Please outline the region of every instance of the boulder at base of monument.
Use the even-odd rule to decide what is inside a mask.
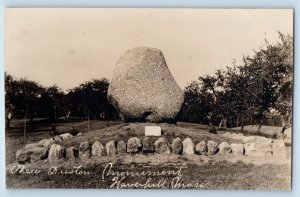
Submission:
[[[218,147],[219,149],[219,154],[223,154],[228,155],[231,153],[231,149],[230,145],[226,142],[221,142],[223,143],[220,143]]]
[[[122,154],[126,153],[126,142],[122,140],[120,141],[118,141],[117,146],[117,150],[118,154]]]
[[[208,141],[207,146],[207,152],[209,155],[213,155],[216,154],[216,153],[218,149],[218,144],[214,141]]]
[[[182,151],[183,146],[182,143],[181,139],[178,137],[174,139],[173,138],[172,145],[172,153],[175,154],[180,154]]]
[[[50,149],[49,151],[48,158],[50,163],[59,161],[63,156],[63,151],[64,151],[62,146],[57,144],[53,144]]]
[[[232,154],[237,156],[239,155],[243,155],[244,153],[244,145],[240,143],[241,144],[234,143],[230,145],[232,152]]]
[[[204,141],[202,141],[198,143],[195,148],[196,148],[196,152],[202,155],[205,155],[207,153],[206,142]]]
[[[16,159],[18,163],[22,163],[23,164],[27,162],[33,162],[41,160],[46,158],[48,153],[48,149],[43,147],[39,147],[35,146],[37,147],[24,148],[20,149],[16,152]]]
[[[91,150],[92,156],[102,156],[104,148],[102,144],[98,141],[95,141],[92,146]]]
[[[182,154],[185,155],[193,155],[195,152],[195,146],[191,139],[189,138],[187,138],[182,142],[183,146]]]
[[[83,141],[85,142],[80,143],[79,148],[79,157],[84,160],[90,157],[91,155],[91,153],[90,146],[88,141]]]
[[[113,140],[108,142],[107,142],[105,146],[106,152],[108,156],[115,156],[117,153],[116,144],[115,146],[115,141]]]
[[[259,142],[261,143],[245,143],[244,146],[245,151],[244,155],[248,156],[263,157],[268,156],[272,156],[272,150],[271,143],[265,143]]]
[[[139,150],[142,146],[140,139],[136,137],[131,137],[127,142],[127,152],[132,153],[138,152]]]
[[[146,152],[153,152],[154,150],[154,143],[152,138],[147,136],[143,138],[142,139],[142,143],[143,151]]]
[[[155,153],[156,152],[160,154],[170,154],[171,152],[166,139],[162,137],[159,138],[159,139],[155,141],[154,145],[155,149]]]
[[[163,55],[161,51],[155,48],[142,47],[129,50],[122,56],[121,56],[117,62],[113,72],[113,76],[108,91],[108,99],[112,105],[116,108],[121,118],[125,121],[139,121],[154,122],[173,121],[180,109],[184,100],[184,96],[183,92],[175,81],[169,70]]]

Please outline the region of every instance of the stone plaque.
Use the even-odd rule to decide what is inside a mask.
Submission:
[[[159,126],[145,126],[145,136],[161,136],[161,127]]]

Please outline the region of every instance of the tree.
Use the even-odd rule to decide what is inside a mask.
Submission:
[[[228,67],[224,70],[219,70],[213,75],[207,75],[199,77],[199,81],[194,81],[185,88],[185,102],[179,115],[188,121],[193,122],[200,122],[205,118],[205,114],[212,113],[212,121],[215,125],[217,121],[227,120],[231,126],[241,126],[242,132],[244,124],[258,124],[260,128],[264,121],[271,113],[274,109],[280,113],[288,125],[290,123],[292,106],[293,70],[293,38],[289,35],[284,35],[279,32],[279,41],[272,44],[265,40],[265,46],[254,52],[254,56],[248,56],[244,57],[243,64],[239,65],[233,63],[233,67]],[[189,114],[194,117],[195,113],[198,119],[188,118]]]
[[[284,35],[279,32],[279,41],[271,45],[266,39],[266,46],[255,52],[254,56],[244,58],[244,64],[243,68],[249,80],[248,83],[248,89],[250,89],[252,100],[251,106],[254,112],[254,121],[261,126],[266,116],[273,109],[277,109],[284,117],[290,117],[292,109],[293,63],[293,38],[289,35]]]
[[[48,87],[46,87],[44,92],[41,95],[41,106],[38,112],[39,116],[41,117],[45,117],[51,120],[57,120],[58,117],[61,117],[65,115],[64,96],[65,96],[63,92],[60,89],[60,88],[55,85]]]
[[[6,128],[10,129],[10,124],[11,120],[15,117],[16,113],[16,108],[15,110],[16,102],[14,96],[16,92],[15,91],[16,87],[16,83],[12,76],[8,74],[5,71],[5,112]]]
[[[40,106],[40,101],[41,95],[45,89],[41,86],[36,83],[36,82],[25,79],[24,78],[19,80],[14,79],[11,75],[5,73],[5,91],[6,123],[7,128],[9,128],[11,119],[17,117],[24,117],[24,139],[26,135],[27,122],[28,117],[31,124],[38,113]]]
[[[70,90],[66,96],[66,99],[65,99],[67,107],[73,116],[81,117],[85,117],[87,120],[92,119],[113,119],[117,118],[117,114],[115,108],[108,102],[107,97],[107,93],[109,84],[107,79],[95,80],[94,80],[84,83],[75,88]]]

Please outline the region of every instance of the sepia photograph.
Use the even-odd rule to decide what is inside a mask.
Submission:
[[[294,58],[294,9],[260,9],[148,8],[6,8],[4,13],[5,137],[6,189],[40,188],[45,189],[126,189],[268,190],[292,191],[292,157]]]

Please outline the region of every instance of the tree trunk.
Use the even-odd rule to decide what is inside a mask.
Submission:
[[[281,115],[282,127],[285,127],[286,126],[285,122],[284,117],[285,116]]]
[[[6,129],[10,129],[10,125],[11,119],[7,118],[6,119]]]
[[[223,120],[221,120],[219,124],[219,128],[221,128],[223,123]]]
[[[224,118],[223,120],[223,124],[224,126],[222,127],[226,128],[228,127],[227,124],[227,118]]]
[[[258,128],[257,133],[260,134],[260,130],[262,126],[263,122],[264,121],[261,121]]]
[[[23,139],[25,144],[26,133],[27,127],[27,118],[29,109],[28,106],[25,113],[24,122],[24,132],[23,135],[24,133]]]
[[[27,124],[26,126],[27,120],[26,122],[27,116],[28,115],[25,115],[24,120],[24,125],[23,138],[24,143],[25,143],[26,133],[26,128]]]
[[[244,128],[244,119],[242,115],[241,120],[241,130],[244,135],[245,135]]]
[[[87,120],[88,124],[88,133],[90,128],[89,121],[89,111],[88,114],[88,122]]]

